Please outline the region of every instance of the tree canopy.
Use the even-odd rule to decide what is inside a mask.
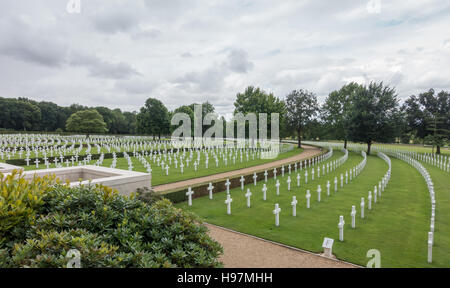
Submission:
[[[318,112],[319,108],[317,98],[315,94],[306,90],[301,89],[292,91],[286,98],[286,116],[288,125],[293,128],[297,132],[298,140],[298,147],[301,148],[301,142],[302,130],[313,118]]]
[[[351,104],[352,99],[355,93],[359,90],[363,88],[361,85],[353,82],[343,86],[341,89],[333,91],[329,95],[326,99],[322,109],[323,114],[322,116],[329,131],[333,138],[339,140],[344,140],[344,148],[347,148],[347,142],[349,135],[349,116]]]
[[[141,109],[139,114],[137,116],[137,127],[139,132],[155,136],[158,135],[161,139],[161,135],[169,132],[170,122],[168,109],[166,107],[160,100],[153,98],[149,98]]]
[[[384,86],[382,82],[378,83],[373,82],[359,90],[353,94],[351,102],[349,114],[349,139],[353,141],[367,143],[368,147],[367,153],[370,154],[370,150],[372,143],[376,141],[383,142],[388,142],[393,141],[396,134],[396,125],[395,121],[399,115],[397,95],[394,88]]]
[[[67,121],[66,126],[67,131],[81,133],[104,133],[108,131],[106,124],[103,119],[100,113],[96,110],[86,110],[80,111],[75,113],[71,115]]]
[[[450,95],[447,91],[442,91],[437,94],[431,88],[429,91],[422,93],[417,96],[413,95],[404,103],[403,108],[407,124],[407,131],[411,133],[417,137],[425,139],[429,143],[437,147],[436,153],[440,154],[440,147],[444,145],[450,138]]]
[[[260,87],[248,86],[243,93],[238,93],[235,100],[234,105],[235,107],[234,114],[241,113],[245,115],[249,113],[256,113],[257,117],[259,113],[267,113],[267,123],[268,125],[267,130],[269,134],[271,131],[270,122],[271,124],[271,113],[279,113],[280,131],[280,136],[283,137],[286,133],[285,103],[281,100],[273,95],[273,93],[268,93],[259,88]],[[270,138],[270,134],[267,136]]]

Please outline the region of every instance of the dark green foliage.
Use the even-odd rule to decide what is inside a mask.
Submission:
[[[0,111],[3,111],[0,115],[0,131],[3,130],[10,132],[17,131],[31,131],[60,132],[66,131],[65,123],[71,115],[80,111],[94,109],[82,105],[74,104],[68,107],[63,107],[51,102],[38,102],[24,98],[4,98],[0,97]],[[111,110],[105,107],[95,108],[104,118],[107,124],[108,132],[112,134],[136,134],[136,112],[123,112],[119,109]]]
[[[67,260],[65,256],[70,249],[76,249],[81,252],[81,267],[216,267],[221,265],[217,259],[222,250],[219,244],[208,236],[207,229],[196,216],[176,208],[167,200],[157,200],[153,194],[147,199],[150,204],[140,200],[142,196],[129,198],[121,196],[104,187],[83,187],[69,188],[65,186],[58,186],[44,194],[41,207],[36,208],[37,216],[26,229],[22,229],[22,235],[17,235],[13,245],[0,245],[0,267],[65,267]]]
[[[398,102],[396,93],[394,89],[383,85],[383,83],[372,83],[367,87],[361,87],[353,94],[349,111],[349,126],[348,130],[349,134],[349,139],[353,141],[367,143],[368,147],[368,154],[370,154],[370,149],[373,142],[393,142],[397,132],[397,125],[396,120],[399,114],[398,107]]]
[[[301,144],[302,130],[306,125],[310,124],[314,116],[317,115],[319,108],[317,98],[315,94],[306,90],[301,89],[292,91],[286,98],[286,106],[287,122],[289,126],[297,132],[298,142],[298,148],[301,148]]]
[[[163,199],[163,197],[152,190],[146,187],[143,189],[139,188],[137,191],[137,198],[142,201],[148,204],[152,204]]]
[[[437,147],[437,153],[440,153],[440,147],[445,145],[445,144],[450,138],[450,95],[447,91],[442,91],[437,94],[431,88],[429,91],[422,93],[417,96],[411,96],[405,103],[402,108],[405,114],[406,122],[406,127],[405,132],[416,136],[425,140],[427,144],[430,144]]]
[[[108,131],[107,125],[104,120],[101,114],[96,110],[86,110],[80,111],[75,113],[70,116],[66,123],[66,130],[71,132],[88,133],[104,133]]]
[[[161,101],[153,98],[149,98],[141,109],[139,114],[137,116],[137,132],[155,136],[158,135],[161,139],[161,135],[169,132],[170,123],[169,118],[169,114],[168,110]]]
[[[286,119],[285,115],[286,109],[284,101],[280,100],[279,98],[275,97],[273,93],[268,93],[257,87],[250,86],[245,89],[244,93],[238,93],[236,97],[236,101],[234,103],[235,109],[234,114],[241,113],[245,115],[248,113],[257,113],[257,117],[259,113],[267,113],[267,123],[268,125],[267,130],[268,136],[271,135],[271,129],[270,125],[271,121],[271,113],[279,113],[280,128],[280,137],[284,137],[286,134]],[[248,128],[249,130],[248,124],[246,124],[246,138],[249,134]],[[257,119],[259,124],[259,117],[258,119]]]

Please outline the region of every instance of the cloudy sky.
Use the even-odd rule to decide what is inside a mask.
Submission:
[[[399,0],[341,0],[337,1],[305,0],[284,1],[254,0],[81,0],[81,13],[67,13],[67,0],[1,0],[0,5],[0,97],[24,97],[55,102],[61,105],[79,104],[91,106],[105,106],[129,111],[138,110],[148,97],[158,98],[172,110],[180,105],[208,100],[214,104],[219,113],[225,115],[232,112],[235,95],[250,85],[258,86],[282,98],[291,90],[303,88],[315,92],[321,101],[333,90],[350,81],[365,83],[372,80],[379,81],[395,86],[400,97],[404,98],[430,88],[450,90],[450,1],[434,0],[403,1]]]

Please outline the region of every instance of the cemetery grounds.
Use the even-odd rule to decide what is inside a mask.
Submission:
[[[291,173],[291,192],[287,188],[287,172],[284,177],[278,174],[277,178],[280,182],[280,195],[276,196],[275,179],[269,179],[267,183],[267,201],[263,201],[263,181],[258,182],[255,187],[253,183],[246,183],[243,191],[240,187],[230,190],[232,200],[231,215],[227,215],[225,201],[227,196],[226,191],[215,194],[212,201],[207,197],[195,198],[190,208],[186,202],[178,203],[178,207],[196,213],[206,222],[315,253],[322,253],[322,240],[326,237],[334,239],[333,253],[338,259],[365,266],[370,259],[366,257],[367,250],[376,249],[381,252],[381,267],[450,267],[450,261],[450,173],[421,161],[430,174],[435,186],[437,203],[436,224],[433,251],[433,263],[427,264],[427,242],[431,205],[426,183],[423,177],[414,167],[399,159],[391,157],[392,171],[390,182],[376,203],[372,202],[372,210],[368,210],[366,199],[365,218],[360,219],[360,207],[361,197],[368,198],[368,191],[372,191],[388,170],[388,163],[375,155],[368,156],[366,165],[360,174],[342,187],[338,183],[338,191],[334,193],[334,178],[341,175],[361,162],[363,158],[359,152],[350,152],[348,159],[344,164],[328,174],[311,180],[311,169],[308,167],[308,184],[304,180],[304,169],[301,173],[301,186],[297,187],[296,173]],[[344,241],[339,241],[338,221],[341,214],[345,218]],[[275,216],[273,212],[276,203],[281,207],[280,226],[275,227]],[[352,229],[350,216],[352,205],[356,206],[356,229]],[[334,150],[333,156],[319,165],[336,160],[344,155],[340,150]],[[292,208],[291,204],[293,195],[298,199],[296,218],[292,216]],[[247,199],[245,195],[248,188],[251,192],[251,207],[247,208]],[[311,192],[310,209],[306,208],[306,190]],[[321,202],[318,202],[317,185],[322,186]],[[327,196],[326,181],[330,181],[330,196]],[[405,149],[401,146],[395,146],[396,149]]]

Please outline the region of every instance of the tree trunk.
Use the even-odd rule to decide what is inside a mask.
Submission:
[[[367,142],[368,147],[367,154],[368,155],[370,155],[371,149],[372,142],[371,144],[371,142]]]
[[[301,128],[298,128],[298,132],[297,130],[298,134],[298,148],[301,148]]]
[[[438,144],[436,147],[436,154],[439,154],[437,155],[441,154],[440,147]]]
[[[344,149],[347,149],[347,139],[345,139],[344,142]]]

